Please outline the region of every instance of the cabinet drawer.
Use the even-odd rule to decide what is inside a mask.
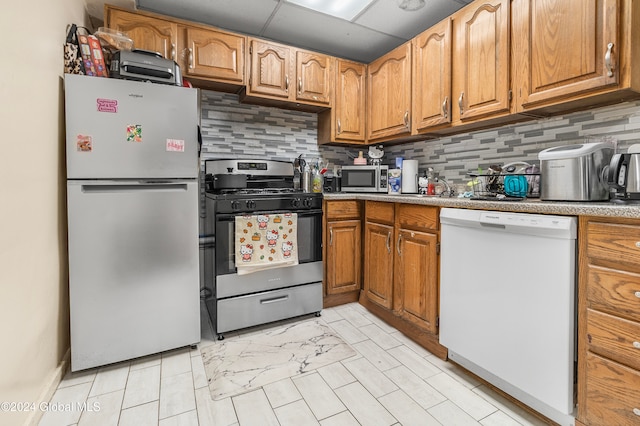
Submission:
[[[379,223],[393,224],[394,218],[394,203],[369,201],[366,201],[365,210],[366,220],[374,222]]]
[[[594,308],[636,321],[640,322],[640,274],[630,273],[620,271],[612,269],[589,265],[588,270],[587,294],[588,306]]]
[[[397,219],[399,224],[403,228],[415,229],[419,230],[423,229],[428,230],[438,230],[438,215],[439,209],[436,207],[432,207],[408,204],[400,204],[398,208],[398,215]]]
[[[637,371],[587,352],[586,399],[586,423],[591,426],[600,425],[604,426],[617,425],[630,425],[640,423],[640,373]]]
[[[359,202],[354,200],[350,200],[346,201],[328,201],[326,204],[326,210],[325,214],[327,219],[359,219],[361,211]]]
[[[627,265],[635,270],[638,268],[638,260],[640,257],[640,226],[594,222],[589,222],[587,231],[588,235],[587,252],[588,257],[594,259],[598,259]]]
[[[591,309],[587,309],[587,346],[589,350],[636,369],[640,369],[640,323],[624,319],[604,313],[599,312]]]

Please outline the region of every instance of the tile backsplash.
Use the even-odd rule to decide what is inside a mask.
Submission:
[[[469,170],[475,171],[479,167],[485,169],[492,164],[504,164],[515,161],[537,162],[538,151],[551,147],[596,140],[607,137],[618,140],[618,150],[624,153],[631,144],[640,143],[640,100],[549,118],[528,121],[485,130],[394,146],[385,147],[384,163],[394,164],[396,157],[418,160],[421,171],[432,166],[439,175],[450,181],[462,181]],[[334,165],[350,164],[360,149],[367,152],[367,148],[317,146],[317,114],[238,103],[238,95],[201,90],[201,122],[203,141],[202,158],[258,158],[291,161],[300,154],[309,162],[319,158]]]

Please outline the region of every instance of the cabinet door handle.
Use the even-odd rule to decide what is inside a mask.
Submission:
[[[340,134],[342,133],[341,126],[341,122],[339,118],[337,120],[337,133]]]
[[[403,117],[404,125],[407,127],[409,127],[409,111],[407,110],[404,115]]]
[[[288,93],[289,85],[289,77],[287,74],[285,77],[285,89]]]
[[[632,410],[633,412],[636,416],[640,416],[640,410],[639,408],[635,408]]]
[[[634,341],[633,344],[634,348],[639,349],[640,349],[640,342],[636,341]]]
[[[302,93],[302,83],[301,76],[298,80],[298,92],[301,93]]]
[[[331,227],[330,230],[330,238],[329,245],[332,246],[333,236],[333,231]]]
[[[388,253],[391,253],[390,241],[391,239],[391,233],[389,230],[386,241],[386,246]]]
[[[605,54],[605,64],[607,71],[607,76],[609,77],[613,77],[614,73],[613,72],[612,55],[612,51],[614,44],[612,43],[608,43],[607,48],[607,50]]]
[[[175,43],[172,43],[171,46],[171,59],[175,61],[176,59],[176,47]]]
[[[193,69],[193,49],[191,48],[189,48],[189,58],[188,56],[189,64],[189,68],[192,69]]]
[[[442,105],[442,109],[444,118],[447,119],[448,117],[448,97],[445,97],[445,98]]]
[[[401,244],[402,234],[398,235],[397,244],[397,251],[398,255],[402,256],[401,249]]]
[[[463,114],[464,110],[463,105],[464,96],[464,92],[461,92],[460,96],[458,100],[459,110],[460,108],[460,114]]]
[[[636,291],[635,294],[636,297],[639,298],[640,298],[640,291]]]

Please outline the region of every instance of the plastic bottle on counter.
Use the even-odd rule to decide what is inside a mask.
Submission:
[[[434,169],[428,166],[427,171],[427,195],[436,195],[436,182],[435,178]]]
[[[312,192],[315,193],[321,193],[322,191],[322,187],[323,177],[320,172],[319,170],[315,169],[312,174]]]
[[[402,178],[401,173],[401,169],[390,169],[388,172],[388,194],[396,195],[401,193],[401,180]]]

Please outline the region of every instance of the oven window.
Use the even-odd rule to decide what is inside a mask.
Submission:
[[[346,170],[342,169],[342,186],[353,187],[365,187],[369,188],[375,186],[375,170]]]
[[[299,263],[313,262],[322,260],[322,247],[321,243],[322,233],[322,215],[321,211],[302,211],[297,213],[298,217],[298,233],[297,238]],[[216,219],[215,251],[216,271],[216,275],[222,275],[231,274],[236,272],[235,263],[235,216],[231,215],[219,215]],[[265,212],[265,214],[272,214],[272,212]]]

